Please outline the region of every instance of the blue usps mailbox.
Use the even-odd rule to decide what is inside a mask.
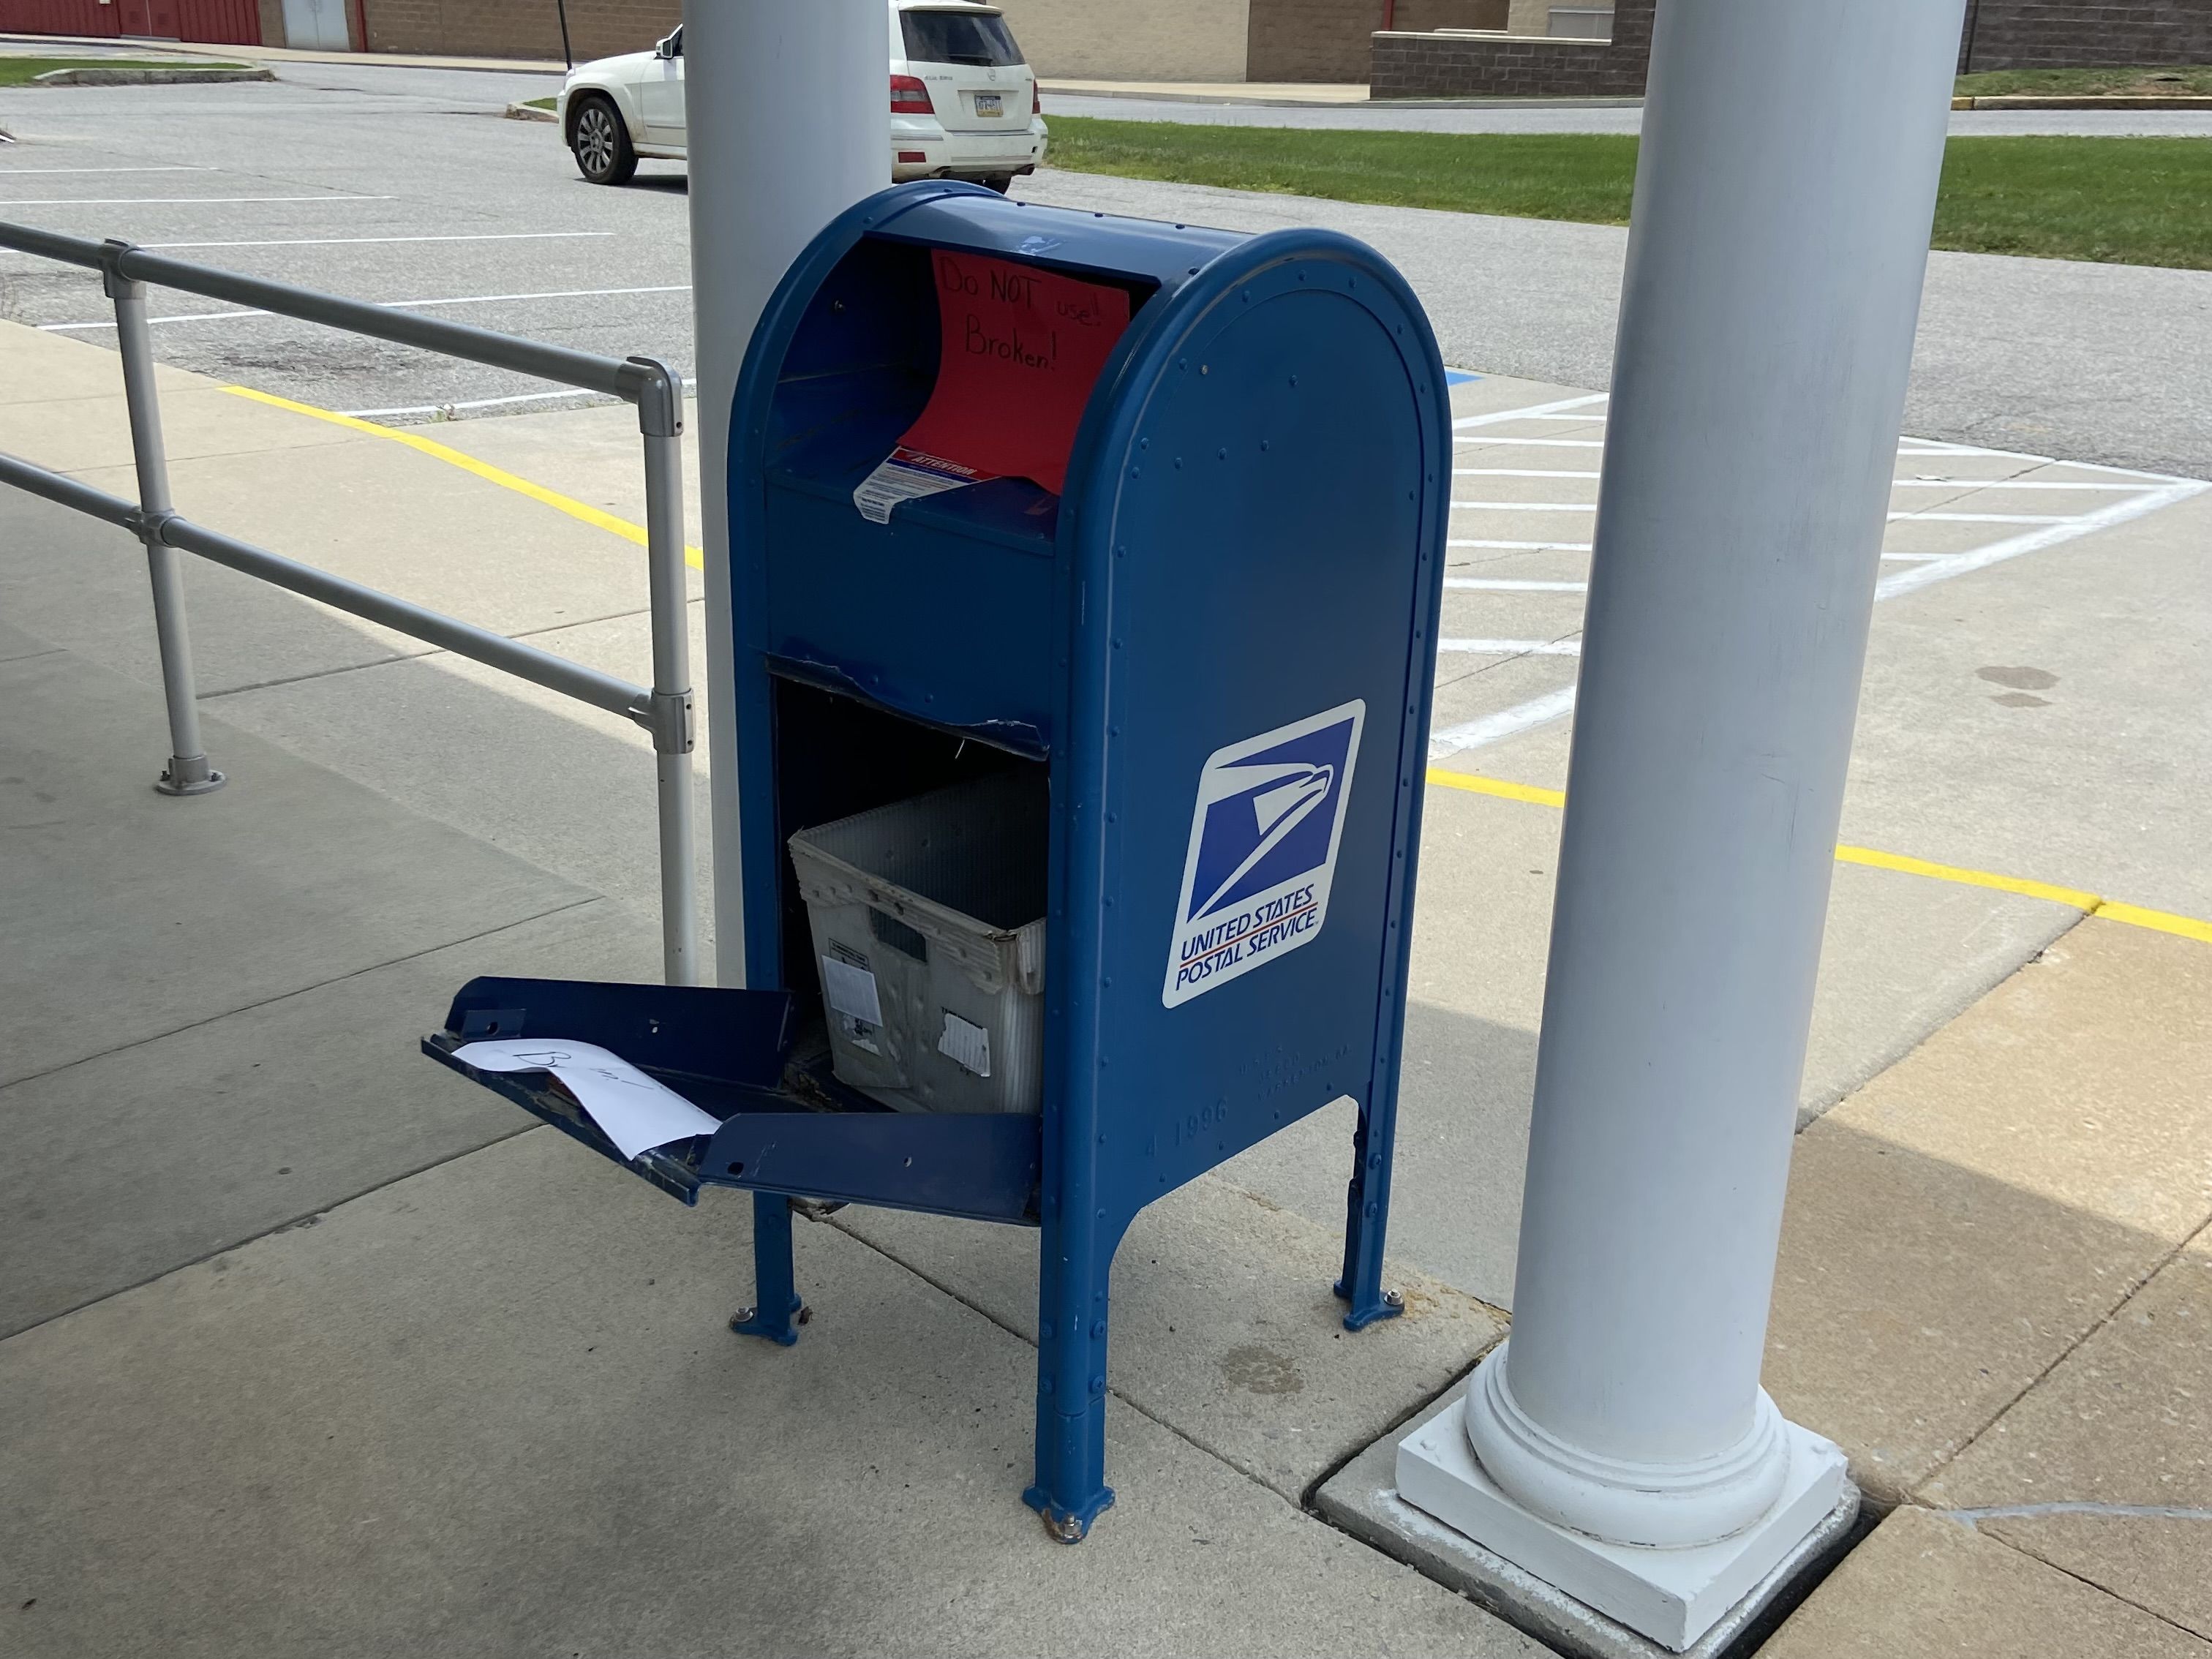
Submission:
[[[1450,477],[1451,429],[1442,365],[1424,313],[1392,267],[1357,241],[1310,230],[1249,237],[1014,203],[975,187],[927,181],[878,194],[829,226],[788,271],[753,337],[733,408],[728,471],[747,991],[477,981],[427,1048],[690,1202],[708,1183],[755,1190],[757,1305],[741,1329],[793,1340],[790,1199],[863,1201],[1041,1228],[1036,1475],[1025,1498],[1070,1542],[1113,1500],[1103,1474],[1110,1260],[1131,1219],[1152,1200],[1340,1097],[1358,1103],[1340,1295],[1352,1330],[1398,1311],[1381,1282],[1411,911]],[[697,1102],[721,1127],[628,1159],[547,1079],[471,1067],[454,1050],[487,1035],[600,1042]],[[976,983],[979,939],[1019,961],[1042,922],[1042,979],[1033,1008],[1005,1018],[933,1005],[947,957]],[[1035,1037],[1036,1094],[964,1109],[957,1089],[1012,1066]],[[830,937],[832,898],[867,926]],[[805,874],[809,845],[847,882]],[[988,823],[962,824],[962,801],[988,802]],[[1018,1004],[1018,966],[989,982]]]

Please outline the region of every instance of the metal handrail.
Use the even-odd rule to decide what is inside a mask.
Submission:
[[[115,240],[104,242],[8,222],[0,222],[0,246],[258,310],[318,324],[637,401],[637,370],[623,360],[511,336],[467,325],[186,262]]]
[[[134,503],[16,457],[0,454],[0,482],[131,531],[147,548],[173,755],[156,787],[174,796],[204,794],[224,784],[202,748],[177,550],[185,550],[633,720],[652,733],[656,751],[664,964],[669,983],[696,983],[699,968],[690,755],[694,746],[686,610],[681,449],[683,385],[678,373],[655,357],[616,359],[176,260],[117,240],[100,242],[0,221],[0,246],[100,271],[114,308],[140,499]],[[654,684],[646,688],[198,525],[176,514],[171,502],[143,284],[149,283],[618,397],[636,405],[645,459],[647,562]]]

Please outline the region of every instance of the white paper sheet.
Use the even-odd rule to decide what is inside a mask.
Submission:
[[[879,1027],[884,1024],[877,980],[872,972],[826,955],[819,958],[824,996],[832,1010],[866,1024]]]
[[[938,1046],[939,1051],[973,1074],[988,1079],[991,1074],[990,1035],[988,1028],[967,1020],[947,1009],[943,1012],[943,1026]]]
[[[720,1121],[611,1051],[592,1044],[547,1038],[479,1041],[456,1048],[455,1058],[484,1071],[547,1071],[574,1097],[588,1115],[629,1159],[646,1150],[717,1130]]]

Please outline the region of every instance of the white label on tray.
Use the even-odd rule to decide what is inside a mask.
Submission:
[[[866,1025],[879,1027],[884,1024],[876,977],[872,972],[825,955],[820,959],[825,999],[832,1010]]]
[[[854,491],[853,501],[862,515],[875,523],[887,523],[893,508],[900,502],[988,481],[997,476],[902,446],[872,471]]]
[[[646,1150],[700,1135],[712,1135],[721,1122],[619,1056],[597,1045],[553,1038],[480,1041],[456,1048],[453,1058],[482,1070],[504,1072],[546,1072],[556,1079],[626,1158],[634,1159]]]
[[[1315,939],[1323,926],[1364,720],[1364,702],[1356,701],[1217,750],[1201,767],[1163,991],[1164,1005],[1174,1007]]]
[[[944,1026],[938,1045],[939,1050],[969,1073],[987,1079],[991,1074],[989,1032],[987,1027],[971,1023],[948,1010],[944,1012]]]

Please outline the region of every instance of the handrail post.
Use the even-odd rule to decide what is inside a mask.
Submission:
[[[695,742],[690,665],[682,449],[684,389],[680,374],[660,360],[635,356],[625,363],[627,390],[636,404],[644,452],[648,573],[653,658],[651,728],[656,750],[662,920],[665,980],[672,985],[698,983],[697,910],[691,757]]]
[[[172,749],[172,757],[155,787],[167,794],[183,796],[209,793],[224,785],[226,775],[210,767],[202,743],[179,555],[161,538],[161,526],[173,513],[143,286],[120,272],[120,258],[131,245],[112,239],[103,245],[103,288],[113,303],[139,497],[137,532],[146,550]]]

